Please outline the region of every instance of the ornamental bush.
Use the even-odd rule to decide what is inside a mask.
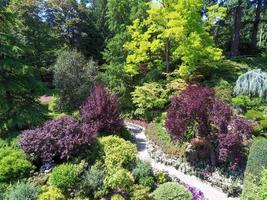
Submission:
[[[260,184],[259,193],[259,199],[263,200],[267,199],[267,170],[265,169],[262,173]]]
[[[121,119],[120,114],[118,106],[117,98],[114,96],[101,85],[97,85],[91,94],[85,101],[83,105],[81,107],[80,112],[82,123],[91,125],[93,123],[96,127],[98,132],[103,132],[114,133],[122,131],[124,126],[122,118]]]
[[[138,161],[137,164],[134,169],[132,173],[134,177],[137,182],[141,179],[139,178],[153,176],[153,173],[151,165],[147,162],[142,161]]]
[[[258,189],[262,175],[262,171],[267,168],[267,156],[266,158],[267,150],[267,139],[262,137],[258,137],[260,138],[255,139],[250,149],[250,153],[249,153],[247,165],[244,177],[244,186],[242,194],[242,200],[258,199],[260,198],[255,195],[258,193]]]
[[[172,200],[193,200],[192,194],[183,186],[177,183],[173,182],[169,182],[161,185],[152,193],[152,199],[155,200],[167,200],[165,199]]]
[[[155,184],[154,177],[148,176],[143,176],[145,177],[140,177],[139,182],[139,184],[151,189],[153,188]]]
[[[19,179],[27,177],[30,173],[32,167],[31,163],[27,160],[26,155],[23,151],[10,147],[2,147],[4,148],[0,148],[0,183],[3,182],[10,182],[15,181]]]
[[[36,129],[23,131],[20,142],[20,145],[25,152],[32,156],[35,161],[40,161],[44,162],[53,161],[66,161],[88,148],[89,145],[95,141],[96,131],[95,127],[90,125],[80,127],[79,123],[72,118],[68,116],[46,122],[43,127],[37,128]]]
[[[65,111],[69,112],[74,110],[78,108],[88,95],[89,95],[93,85],[97,78],[98,70],[95,62],[91,60],[87,61],[85,57],[79,52],[75,50],[69,50],[65,51],[62,51],[59,55],[57,59],[56,63],[54,67],[54,83],[56,87],[59,91],[59,103],[58,107],[59,107],[61,111]]]
[[[131,167],[136,161],[137,150],[135,145],[130,142],[123,139],[117,136],[107,136],[100,139],[99,142],[102,147],[104,161],[104,165],[106,168],[108,172],[112,172],[117,169],[120,168],[130,169]]]
[[[151,189],[142,185],[134,185],[131,189],[131,199],[134,200],[149,200],[150,198],[149,196],[150,190]]]
[[[264,120],[265,118],[264,113],[260,111],[254,110],[248,110],[245,115],[245,118],[259,121],[260,120]]]
[[[179,96],[173,97],[167,115],[167,119],[165,125],[167,131],[171,134],[174,139],[184,140],[186,131],[189,125],[193,123],[197,124],[198,130],[194,136],[205,138],[206,143],[209,148],[210,159],[212,164],[215,165],[217,159],[218,159],[228,165],[228,163],[233,170],[240,166],[244,166],[245,150],[244,142],[251,138],[253,130],[248,121],[242,118],[234,116],[232,110],[228,104],[216,98],[215,93],[211,88],[199,86],[190,86]],[[219,157],[215,159],[215,152],[219,152]],[[211,145],[217,143],[220,145]]]
[[[51,174],[49,178],[49,182],[51,185],[56,187],[64,191],[75,184],[79,179],[79,175],[77,166],[72,164],[66,163],[67,164],[63,164],[59,165],[53,169]]]
[[[8,200],[36,200],[38,195],[38,191],[37,188],[33,187],[31,184],[27,183],[23,183],[18,182],[6,195],[5,199]]]
[[[38,197],[38,200],[66,200],[65,196],[62,193],[59,189],[53,186],[46,186],[42,188],[42,192],[41,193]]]
[[[118,194],[114,194],[116,195],[112,195],[111,200],[125,200],[125,199],[122,195]]]

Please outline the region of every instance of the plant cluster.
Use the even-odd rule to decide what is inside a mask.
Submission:
[[[218,157],[219,160],[230,164],[231,168],[236,169],[240,166],[244,166],[245,150],[244,142],[251,138],[252,134],[252,128],[249,123],[249,122],[242,118],[234,115],[229,105],[215,97],[214,90],[208,87],[194,86],[190,86],[179,96],[173,97],[168,113],[166,123],[166,128],[173,138],[183,141],[184,135],[189,124],[193,122],[197,123],[198,130],[195,134],[195,137],[204,138],[202,139],[197,139],[205,141],[206,145],[210,152],[210,159],[213,165],[216,163],[214,149],[218,149],[219,154]],[[212,145],[218,143],[218,145]]]

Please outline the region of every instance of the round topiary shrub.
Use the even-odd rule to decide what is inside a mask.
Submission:
[[[116,136],[108,136],[100,139],[99,142],[102,148],[103,153],[104,163],[105,166],[108,171],[113,171],[114,169],[121,168],[130,169],[131,167],[136,161],[137,150],[135,145],[128,141]]]
[[[125,199],[122,195],[118,194],[116,194],[112,196],[111,199],[112,200],[125,200]]]
[[[38,193],[37,189],[28,183],[22,183],[18,182],[6,195],[6,200],[36,200],[38,195]]]
[[[72,164],[66,163],[67,164],[62,164],[58,166],[53,169],[49,179],[50,184],[64,191],[75,184],[79,179],[79,175],[78,171],[77,166]]]
[[[18,149],[15,149],[11,147],[2,147],[4,148],[0,148],[0,182],[9,182],[14,181],[21,178],[27,177],[30,173],[32,167],[31,163],[27,160],[26,155],[24,152]]]
[[[62,193],[58,188],[51,186],[47,187],[45,186],[42,190],[41,194],[38,196],[38,200],[66,200],[66,199]]]
[[[153,200],[193,200],[193,197],[191,193],[183,186],[177,183],[173,182],[169,182],[161,185],[152,193],[152,196]]]

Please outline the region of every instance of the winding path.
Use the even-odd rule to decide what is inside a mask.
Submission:
[[[157,162],[152,158],[150,156],[147,149],[147,139],[144,132],[144,128],[138,125],[133,124],[129,123],[126,123],[127,126],[129,130],[133,132],[135,136],[135,141],[137,146],[139,158],[144,161],[146,161],[150,163],[152,167],[156,170],[159,170],[167,172],[170,176],[174,176],[181,180],[181,181],[202,191],[206,199],[211,200],[237,200],[237,198],[231,198],[227,197],[227,195],[218,188],[217,187],[213,187],[209,184],[194,176],[191,176],[183,173],[174,168],[175,167],[165,165],[161,163]]]

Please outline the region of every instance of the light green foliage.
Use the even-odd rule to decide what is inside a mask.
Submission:
[[[167,79],[168,83],[166,85],[166,89],[168,93],[171,97],[173,95],[177,95],[177,96],[181,94],[183,90],[185,90],[188,86],[188,85],[183,79],[179,78],[171,78],[171,77],[173,73],[169,73],[171,74],[167,74]],[[175,75],[177,73],[177,69],[175,73],[174,71]]]
[[[49,178],[49,183],[54,186],[64,191],[65,190],[69,187],[75,184],[79,179],[77,166],[72,164],[67,163],[56,166],[53,170]]]
[[[168,182],[169,179],[168,174],[167,174],[164,172],[160,171],[155,173],[155,178],[157,183],[162,184]]]
[[[5,200],[36,200],[38,195],[38,193],[37,188],[34,187],[28,183],[23,183],[17,182],[19,183],[15,184],[13,188],[11,188],[11,192],[10,190],[6,195]]]
[[[153,176],[153,173],[151,165],[147,162],[142,161],[138,161],[132,173],[135,179],[135,181],[139,181],[140,179],[140,178],[148,176]]]
[[[131,199],[134,200],[148,200],[150,199],[149,195],[150,191],[150,188],[140,185],[135,185],[130,189],[132,190],[131,193]]]
[[[146,83],[142,86],[136,86],[134,92],[130,93],[132,94],[133,103],[137,106],[137,110],[134,112],[138,115],[142,116],[147,112],[158,109],[163,109],[167,101],[167,95],[166,90],[159,84],[154,82],[152,83]]]
[[[259,196],[259,200],[266,200],[267,198],[267,170],[265,169],[262,173],[261,181],[260,181]]]
[[[124,46],[130,53],[127,58],[127,64],[125,68],[126,72],[133,75],[137,75],[143,70],[151,69],[153,67],[163,68],[165,63],[167,72],[168,71],[169,65],[175,63],[175,61],[182,60],[179,70],[180,74],[185,77],[189,77],[193,73],[202,65],[208,61],[210,62],[220,60],[222,57],[222,51],[214,46],[213,41],[209,34],[200,14],[203,5],[201,0],[179,0],[164,4],[160,6],[152,6],[150,10],[148,10],[148,16],[145,20],[138,19],[134,21],[132,25],[127,28],[130,33],[133,40],[129,41]],[[212,9],[213,14],[212,16],[213,20],[216,15],[222,17],[221,13],[217,13],[216,9]],[[162,61],[162,56],[166,57],[164,61]],[[165,55],[161,55],[163,51]],[[169,63],[171,59],[173,63]]]
[[[125,191],[129,191],[131,187],[134,183],[134,179],[130,172],[128,170],[121,168],[116,168],[118,169],[114,169],[113,173],[112,173],[106,177],[106,178],[104,181],[104,185],[106,188],[115,189],[119,189]]]
[[[263,120],[265,119],[265,118],[264,114],[260,111],[254,110],[248,110],[245,115],[245,118],[249,119],[258,120],[256,121]]]
[[[233,91],[233,87],[228,82],[224,80],[220,80],[220,81],[215,87],[216,96],[220,98],[221,100],[229,102],[231,101]]]
[[[89,194],[94,192],[100,190],[101,186],[102,187],[105,176],[104,170],[95,165],[94,165],[87,171],[85,173],[82,179],[80,189],[83,194]]]
[[[244,182],[244,187],[241,198],[243,200],[261,199],[258,196],[259,187],[260,183],[260,180],[262,176],[262,171],[267,168],[267,159],[266,155],[267,151],[267,139],[266,139],[262,137],[258,137],[260,138],[256,138],[252,145],[250,149],[250,152],[248,158],[247,166],[245,171]]]
[[[0,182],[8,182],[17,180],[21,178],[24,178],[28,176],[32,167],[31,163],[27,160],[26,155],[22,150],[13,148],[11,147],[2,147],[4,148],[0,148]]]
[[[66,199],[62,193],[58,188],[51,186],[44,186],[42,189],[42,191],[38,197],[38,200],[66,200]]]
[[[207,8],[207,17],[208,15],[207,22],[207,29],[209,30],[216,26],[218,26],[217,22],[224,19],[225,18],[227,13],[226,14],[227,9],[224,7],[223,7],[216,5],[212,5]]]
[[[237,96],[233,98],[232,97],[231,103],[234,107],[238,107],[244,110],[245,112],[248,109],[255,109],[261,105],[263,101],[261,100],[263,99],[257,98],[250,98],[247,96],[246,96],[241,95]]]
[[[151,189],[153,188],[155,184],[154,177],[148,176],[143,176],[145,177],[140,177],[139,182],[139,184]]]
[[[116,195],[112,195],[111,200],[125,200],[125,198],[119,194],[114,194]]]
[[[169,182],[161,185],[153,192],[152,196],[153,200],[164,200],[168,199],[173,200],[193,200],[192,194],[183,186],[177,183],[173,182]]]
[[[137,151],[136,146],[130,142],[116,136],[106,136],[108,137],[104,137],[99,140],[101,147],[102,145],[104,156],[103,154],[104,161],[104,165],[108,172],[113,172],[117,169],[123,168],[128,169],[130,168],[131,164],[135,163],[136,159]]]
[[[85,57],[79,52],[75,50],[70,50],[66,51],[62,51],[59,55],[57,59],[56,63],[54,67],[54,83],[56,87],[59,91],[59,109],[62,111],[72,111],[78,108],[84,100],[89,94],[92,87],[97,78],[98,70],[96,64],[93,60],[87,61]]]

